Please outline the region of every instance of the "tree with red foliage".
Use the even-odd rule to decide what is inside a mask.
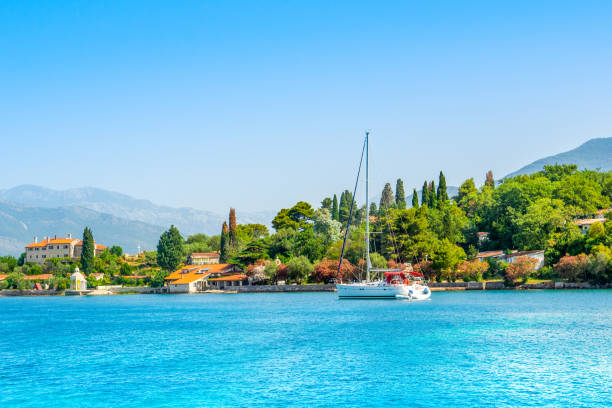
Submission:
[[[528,278],[530,274],[534,271],[537,262],[535,259],[525,256],[520,256],[515,259],[512,263],[508,264],[505,271],[505,283],[511,285],[515,285],[519,280],[525,282]]]
[[[277,268],[276,271],[276,280],[279,281],[285,281],[288,279],[289,269],[287,265],[281,263]]]
[[[569,256],[567,255],[561,258],[557,264],[553,265],[553,269],[562,277],[566,279],[571,282],[575,282],[579,278],[584,277],[589,265],[589,260],[588,256],[584,254],[581,254],[576,256]]]
[[[344,259],[343,260],[340,270],[340,275],[338,275],[338,262],[334,260],[324,258],[314,266],[313,277],[315,281],[320,282],[329,283],[332,279],[345,280],[349,278],[352,274],[354,267],[348,260]]]
[[[418,263],[413,266],[414,271],[422,274],[426,280],[432,281],[436,279],[438,275],[436,271],[432,266],[433,262],[431,261],[423,261]]]

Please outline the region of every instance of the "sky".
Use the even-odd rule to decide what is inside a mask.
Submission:
[[[92,185],[173,206],[186,206],[225,213],[230,205],[242,211],[275,210],[303,200],[316,205],[325,197],[353,187],[364,131],[370,130],[370,196],[377,196],[385,183],[402,177],[408,194],[443,171],[450,186],[472,177],[480,184],[489,168],[498,178],[539,158],[571,149],[592,138],[612,136],[612,2],[516,1],[501,2],[481,1],[366,1],[259,1],[18,1],[0,1],[0,190],[25,183],[59,189]]]

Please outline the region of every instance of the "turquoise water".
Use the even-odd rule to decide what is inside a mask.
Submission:
[[[413,406],[612,406],[612,291],[565,291],[550,291],[434,293],[430,302],[337,300],[334,293],[209,295],[140,295],[81,297],[0,298],[0,407],[209,407],[362,406],[366,407]]]

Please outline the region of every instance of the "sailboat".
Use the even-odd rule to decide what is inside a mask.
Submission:
[[[344,283],[341,281],[335,285],[339,299],[399,299],[422,300],[428,299],[431,295],[431,291],[427,285],[421,273],[400,269],[372,269],[370,257],[370,227],[368,193],[369,161],[369,132],[366,132],[362,153],[353,195],[354,198],[357,189],[364,153],[366,160],[365,172],[366,198],[366,225],[365,238],[366,280],[359,282]],[[345,232],[340,259],[338,265],[337,276],[341,277],[340,270],[344,255],[348,233],[353,211],[353,202],[351,206]],[[371,281],[371,272],[383,272],[384,279]]]

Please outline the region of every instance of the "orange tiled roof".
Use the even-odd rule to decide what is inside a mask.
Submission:
[[[95,244],[95,249],[99,250],[103,250],[107,248],[106,246],[99,244]],[[77,246],[82,246],[83,244],[84,243],[80,240],[74,245]]]
[[[495,251],[487,251],[479,253],[478,253],[477,257],[479,258],[483,258],[495,256],[499,256],[504,255],[504,252],[502,250],[499,250]]]
[[[203,256],[214,257],[219,257],[220,255],[219,253],[215,252],[208,252],[206,253],[193,253],[189,256],[193,257],[196,256],[200,256],[205,257]]]
[[[37,242],[31,243],[27,245],[26,244],[26,248],[37,247],[44,247],[48,245],[61,244],[69,244],[73,243],[78,240],[77,239],[69,238],[46,238],[39,242]]]
[[[187,265],[173,272],[167,277],[164,279],[171,281],[181,279],[187,275],[196,275],[201,277],[203,275],[208,275],[214,273],[222,273],[232,266],[229,264],[208,264],[206,265]]]
[[[124,276],[124,278],[133,279],[143,279],[147,277],[148,276],[141,275],[143,276],[139,275],[131,275],[127,276]]]
[[[0,274],[0,281],[1,281],[5,280],[8,276],[8,274]]]
[[[171,284],[186,284],[191,283],[200,279],[202,279],[209,275],[207,274],[187,274],[189,275],[185,275],[179,279],[169,282]]]
[[[52,275],[54,274],[40,274],[38,275],[25,275],[24,278],[26,280],[44,280],[49,279],[54,276]]]
[[[221,276],[223,277],[213,278],[209,279],[209,281],[239,281],[247,278],[247,275],[241,274],[234,274],[236,275]]]
[[[598,222],[605,222],[605,220],[603,219],[583,219],[575,221],[576,226],[577,225],[591,225]]]

